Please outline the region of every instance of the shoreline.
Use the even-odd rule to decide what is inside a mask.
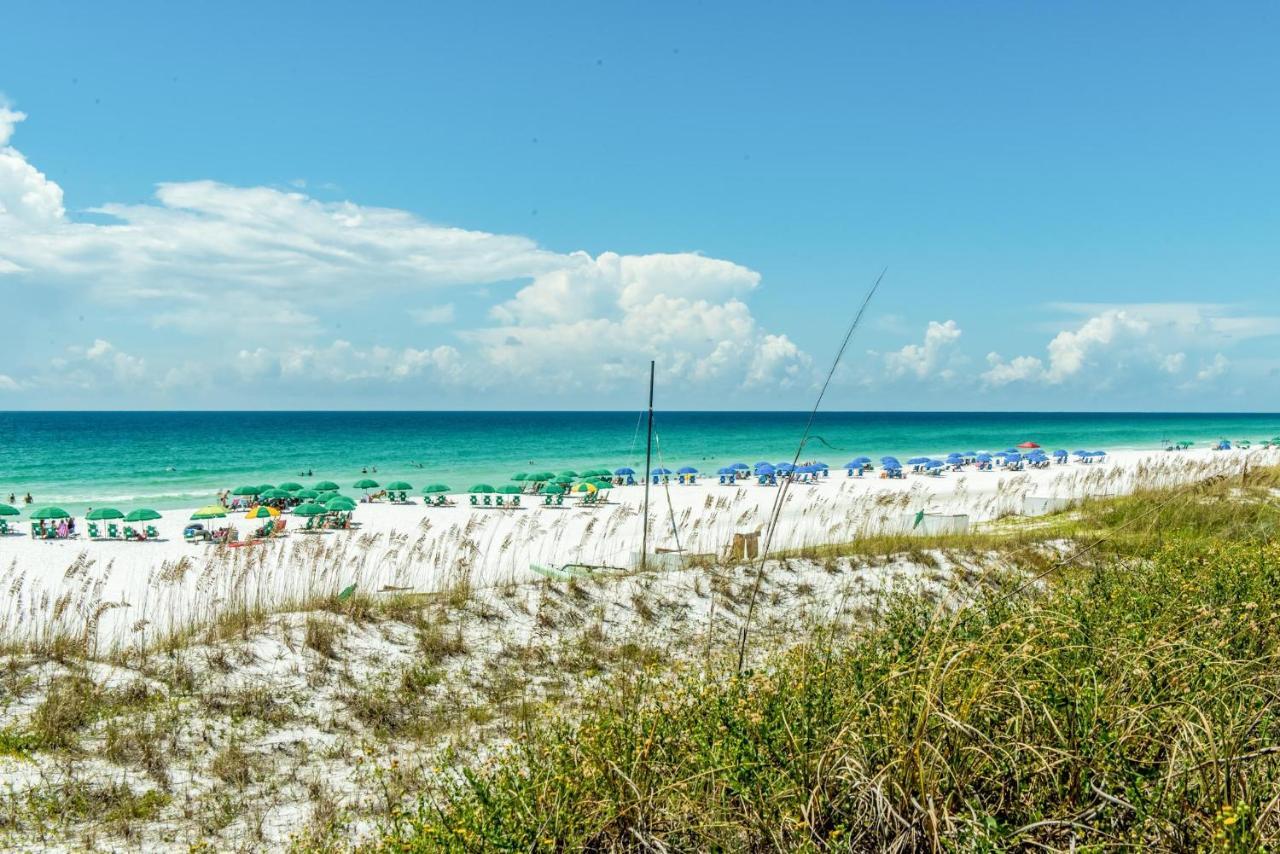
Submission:
[[[590,509],[581,507],[576,493],[559,508],[545,509],[537,496],[523,496],[519,511],[472,507],[466,495],[447,508],[379,503],[357,505],[353,530],[298,533],[303,521],[285,513],[287,535],[236,548],[187,544],[180,536],[193,508],[166,511],[154,525],[161,539],[147,542],[89,540],[86,521],[77,518],[77,540],[35,541],[27,534],[0,538],[0,563],[10,596],[0,615],[0,641],[29,643],[54,634],[86,638],[105,648],[149,643],[167,632],[181,632],[234,608],[274,610],[333,595],[353,584],[364,593],[438,593],[459,586],[491,586],[537,578],[536,568],[583,564],[629,570],[638,564],[643,486],[609,489],[609,502]],[[871,474],[857,479],[837,470],[817,484],[795,483],[787,490],[772,551],[789,551],[887,533],[911,532],[915,513],[965,518],[965,528],[1008,515],[1028,513],[1027,498],[1045,498],[1053,506],[1087,497],[1122,494],[1142,485],[1169,485],[1280,462],[1280,448],[1246,450],[1114,451],[1101,464],[1070,463],[1018,472],[968,470],[887,480]],[[763,532],[780,488],[754,484],[720,485],[713,475],[692,486],[675,484],[650,490],[650,550],[683,550],[650,558],[650,565],[672,567],[693,554],[723,557],[736,535]],[[244,540],[261,522],[236,513],[226,517]],[[25,513],[15,519],[25,533],[30,527]],[[920,533],[933,533],[932,520]]]

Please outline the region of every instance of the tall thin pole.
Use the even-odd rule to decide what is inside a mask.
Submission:
[[[646,454],[646,461],[643,474],[644,480],[644,501],[642,546],[640,566],[643,573],[647,568],[647,546],[649,530],[649,500],[653,426],[655,361],[651,360],[650,367],[650,373]]]

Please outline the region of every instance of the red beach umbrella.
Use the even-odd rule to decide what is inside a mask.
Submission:
[[[1030,441],[1026,441],[1015,446],[1020,449],[1035,449],[1042,447],[1038,444]]]

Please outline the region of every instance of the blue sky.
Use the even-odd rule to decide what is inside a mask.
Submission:
[[[890,271],[828,399],[832,408],[1280,410],[1280,298],[1276,298],[1280,121],[1275,7],[1137,3],[1106,10],[1022,4],[797,4],[552,4],[220,4],[23,3],[6,9],[0,42],[0,270],[7,355],[0,367],[0,408],[634,408],[649,358],[658,359],[666,405],[687,408],[804,408],[864,291],[883,266]]]

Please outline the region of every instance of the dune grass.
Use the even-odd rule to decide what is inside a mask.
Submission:
[[[730,667],[674,676],[660,672],[614,680],[600,690],[593,712],[532,729],[517,746],[464,773],[389,825],[379,846],[387,851],[994,850],[1035,849],[1261,850],[1280,840],[1280,548],[1276,541],[1278,472],[1270,469],[1175,490],[1147,490],[1129,497],[1093,502],[1054,518],[1035,535],[988,532],[974,548],[1022,547],[1032,539],[1065,539],[1070,559],[1053,564],[1034,585],[1022,577],[989,586],[977,601],[955,611],[904,597],[857,636],[820,631],[759,669],[736,677]]]

